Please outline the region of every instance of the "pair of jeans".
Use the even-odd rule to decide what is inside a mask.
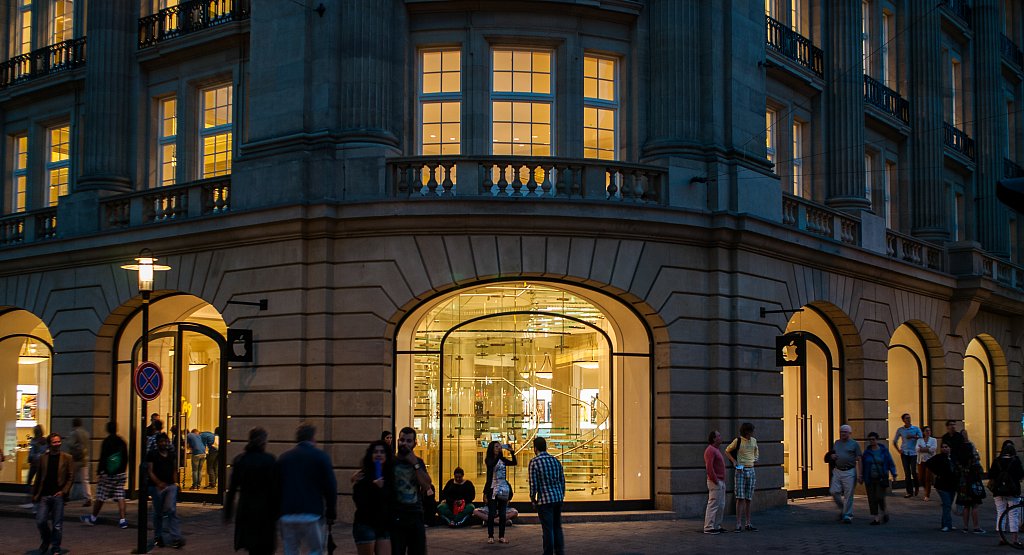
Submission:
[[[197,489],[201,486],[202,474],[202,469],[207,457],[207,454],[201,454],[193,453],[191,456],[191,461],[192,481],[191,485],[192,489]]]
[[[952,521],[952,515],[951,510],[953,501],[955,496],[955,492],[951,491],[936,490],[939,494],[942,505],[941,520],[941,527],[951,529],[953,528]]]
[[[166,530],[168,538],[172,542],[181,540],[180,525],[176,512],[176,502],[178,491],[178,485],[170,484],[161,491],[150,485],[149,492],[152,499],[153,511],[153,522],[155,539],[161,542],[165,541],[163,536],[164,528],[164,518],[167,522]]]
[[[725,514],[726,502],[727,498],[726,491],[726,485],[724,481],[714,482],[707,480],[708,494],[708,505],[707,503],[704,525],[704,531],[710,532],[722,528],[722,522]]]
[[[304,521],[288,521],[286,515],[279,522],[281,533],[283,551],[285,555],[300,555],[304,546],[308,555],[320,555],[324,550],[324,519]]]
[[[206,465],[207,463],[208,488],[215,488],[217,484],[218,480],[219,464],[218,466],[219,454],[219,450],[210,450],[207,455]]]
[[[403,555],[407,553],[411,555],[424,555],[426,551],[426,540],[424,526],[424,516],[422,511],[397,510],[391,534],[392,555]]]
[[[901,454],[902,463],[904,474],[907,494],[912,496],[917,494],[918,487],[917,462],[917,455]]]
[[[493,498],[488,500],[488,517],[487,521],[488,537],[493,539],[494,523],[494,516],[497,515],[499,520],[499,538],[503,538],[505,534],[506,522],[506,512],[508,503],[508,499],[497,499]]]
[[[564,555],[564,539],[561,520],[562,504],[560,501],[554,503],[538,504],[537,507],[538,516],[542,527],[543,551],[544,555]]]
[[[872,516],[878,516],[879,510],[884,514],[886,511],[886,496],[888,488],[887,482],[880,480],[872,482],[865,482],[865,488],[868,500],[869,507],[869,511]]]
[[[1001,518],[1004,512],[1019,502],[1021,498],[1002,496],[995,496],[994,501],[996,516],[996,530],[1001,530],[1002,519]],[[1008,531],[1014,533],[1019,532],[1020,520],[1020,510],[1018,509],[1012,512],[1008,519]]]
[[[36,524],[39,531],[42,543],[59,549],[62,539],[63,520],[65,500],[63,496],[45,496],[40,499],[37,508],[36,517]],[[52,519],[52,529],[50,524]]]

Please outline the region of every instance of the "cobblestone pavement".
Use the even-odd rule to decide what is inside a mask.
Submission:
[[[990,532],[980,536],[958,532],[944,533],[938,531],[940,505],[936,497],[927,503],[919,498],[905,499],[898,493],[888,497],[892,522],[882,526],[868,526],[866,499],[857,497],[854,524],[846,525],[836,522],[836,510],[831,501],[819,499],[794,502],[755,514],[754,523],[761,531],[710,536],[701,534],[702,520],[690,519],[660,521],[581,523],[565,525],[567,553],[605,554],[734,553],[858,553],[955,554],[995,552],[1015,553],[1010,547],[997,547],[998,536],[994,531],[994,511],[991,499],[986,499],[982,507],[982,526]],[[63,545],[65,552],[75,554],[111,554],[130,553],[135,546],[136,529],[121,530],[116,527],[116,509],[105,505],[102,515],[104,522],[95,526],[82,525],[77,518],[88,510],[73,502],[68,505]],[[486,545],[486,533],[482,528],[462,529],[431,528],[427,533],[430,553],[467,553],[536,554],[541,552],[539,525],[515,525],[508,530],[511,545]],[[232,553],[232,530],[221,523],[219,508],[212,506],[181,504],[182,528],[188,544],[181,551],[201,553]],[[29,510],[3,503],[0,507],[0,554],[34,554],[39,541]],[[349,526],[339,523],[334,529],[339,553],[355,553]],[[154,552],[169,554],[176,550],[164,548]],[[131,502],[128,513],[133,516],[137,508]],[[731,529],[732,517],[727,516],[724,525]]]

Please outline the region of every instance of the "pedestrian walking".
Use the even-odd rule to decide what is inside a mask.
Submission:
[[[126,442],[117,435],[117,424],[113,420],[106,424],[107,437],[101,443],[101,451],[97,471],[99,482],[91,514],[80,517],[81,522],[91,525],[95,524],[104,503],[109,500],[117,501],[119,514],[119,528],[127,529],[125,492],[126,474],[128,462],[128,450]]]
[[[565,495],[565,478],[561,463],[547,452],[547,444],[545,438],[537,435],[533,441],[535,455],[528,465],[528,470],[531,502],[536,509],[542,528],[543,555],[564,555],[565,551],[561,517],[563,500]]]
[[[71,498],[78,499],[79,494],[84,497],[83,507],[91,506],[92,494],[90,482],[91,475],[89,470],[89,450],[90,436],[82,426],[82,419],[74,418],[72,422],[72,431],[69,435],[65,446],[72,457],[74,464],[75,486],[72,490]]]
[[[330,457],[315,445],[316,427],[309,423],[301,423],[296,430],[296,446],[281,455],[277,462],[276,469],[280,494],[280,526],[283,546],[285,555],[297,555],[305,548],[308,553],[319,553],[324,550],[325,525],[332,526],[337,517],[337,485]]]
[[[507,467],[517,465],[516,453],[510,444],[503,445],[498,441],[491,441],[487,448],[485,459],[486,473],[486,481],[484,489],[484,494],[487,501],[489,517],[487,521],[488,538],[487,543],[494,544],[494,516],[497,515],[499,523],[499,535],[498,542],[505,544],[510,542],[505,538],[506,520],[506,509],[512,495],[511,487],[507,480]],[[504,453],[505,449],[509,452],[511,459],[505,458]]]
[[[853,512],[854,490],[858,479],[858,470],[862,453],[859,443],[851,439],[852,429],[849,425],[842,425],[839,430],[840,439],[834,442],[832,456],[832,461],[835,466],[833,470],[830,492],[836,505],[840,510],[840,520],[847,525],[852,522]]]
[[[904,413],[901,417],[903,425],[896,430],[893,445],[900,455],[904,474],[906,491],[905,498],[917,496],[919,485],[917,479],[917,463],[918,455],[916,447],[918,441],[922,436],[921,429],[912,424],[910,413]]]
[[[393,468],[394,506],[394,518],[391,531],[392,553],[398,555],[422,555],[426,553],[426,539],[424,527],[423,500],[425,496],[433,496],[433,485],[424,462],[413,452],[417,444],[416,432],[413,428],[405,427],[399,431],[397,446],[397,454]]]
[[[869,511],[872,517],[871,526],[889,522],[889,516],[886,511],[886,496],[890,485],[889,476],[895,481],[897,477],[897,472],[894,461],[885,445],[879,443],[879,434],[871,431],[868,435],[868,444],[862,455],[861,461],[860,482],[864,484],[869,504]]]
[[[958,454],[954,454],[960,471],[960,478],[956,501],[957,509],[962,510],[963,530],[964,534],[972,530],[971,526],[973,523],[973,534],[983,534],[987,532],[979,525],[979,507],[986,495],[984,486],[982,482],[982,471],[979,455],[975,446],[969,439],[966,428],[960,432],[963,441]]]
[[[715,430],[709,434],[707,447],[704,452],[704,458],[708,491],[708,499],[703,530],[705,534],[718,534],[723,532],[722,523],[725,512],[726,500],[726,475],[724,459],[721,450],[722,437],[719,431]]]
[[[40,533],[41,543],[38,551],[40,555],[50,553],[51,546],[53,555],[59,555],[61,551],[64,509],[74,482],[74,464],[72,456],[61,451],[62,437],[56,433],[51,433],[48,439],[49,451],[40,458],[39,471],[35,476],[32,492],[33,500],[37,505],[36,514],[36,524]]]
[[[34,477],[38,473],[40,460],[45,453],[49,450],[49,442],[41,425],[35,425],[33,429],[33,436],[29,442],[29,447],[27,456],[29,465],[28,477],[26,483],[28,487],[28,501],[27,505],[23,505],[22,508],[35,508],[35,505],[32,501],[32,488]]]
[[[939,453],[927,460],[925,464],[930,472],[934,477],[934,486],[939,495],[942,505],[941,521],[940,530],[946,532],[957,529],[952,525],[952,507],[954,498],[959,487],[960,471],[952,454],[952,447],[950,443],[943,442],[939,448]]]
[[[177,456],[166,433],[160,432],[156,436],[156,448],[146,455],[147,470],[149,479],[149,494],[152,500],[153,512],[154,542],[157,547],[172,546],[179,549],[186,543],[180,532],[180,523],[176,511],[176,504],[179,488],[177,481]],[[164,530],[169,541],[165,540]]]
[[[189,490],[199,490],[201,485],[202,473],[203,466],[206,460],[206,445],[199,433],[198,429],[193,429],[186,435],[186,442],[190,451],[191,463],[191,472],[192,480]]]
[[[357,551],[361,555],[383,555],[391,552],[391,503],[394,497],[393,486],[394,455],[391,446],[382,440],[370,443],[363,458],[359,478],[353,487],[353,500],[356,507],[352,532]]]
[[[922,426],[922,437],[916,444],[919,485],[924,489],[923,501],[929,501],[932,487],[933,477],[932,473],[926,463],[929,459],[937,454],[937,441],[932,435],[930,426]]]
[[[202,432],[200,435],[206,448],[207,453],[206,458],[207,478],[208,480],[205,489],[217,489],[219,469],[220,447],[219,441],[221,433],[220,428],[216,427],[213,432]]]
[[[748,422],[741,424],[738,437],[731,442],[725,451],[735,469],[735,485],[734,489],[736,500],[736,531],[758,531],[751,523],[751,503],[756,484],[754,465],[759,459],[759,452],[756,439],[752,436],[754,429],[754,425]]]
[[[163,428],[164,426],[163,421],[158,418],[151,422],[150,426],[147,427],[147,436],[145,454],[148,454],[156,449],[157,436],[163,432]],[[151,429],[152,434],[148,433]],[[157,416],[154,412],[154,416]]]
[[[1017,455],[1016,448],[1011,440],[1005,440],[1002,445],[1000,453],[992,462],[988,471],[990,489],[994,497],[996,516],[996,531],[1002,531],[1002,514],[1020,502],[1021,492],[1020,482],[1024,477],[1024,469]],[[1019,509],[1014,509],[1013,513],[1008,517],[1008,525],[1012,540],[1008,542],[1001,539],[999,545],[1006,545],[1010,543],[1017,547],[1021,547],[1018,535],[1021,515]]]
[[[946,427],[946,433],[941,437],[942,443],[948,443],[951,448],[951,455],[955,460],[960,454],[959,452],[964,443],[964,436],[956,430],[956,420],[947,420],[945,425]]]
[[[227,490],[224,505],[224,520],[229,523],[234,517],[234,550],[245,549],[250,555],[269,555],[275,553],[277,540],[277,523],[280,507],[279,488],[275,466],[276,461],[274,456],[265,452],[268,435],[265,429],[257,427],[250,429],[245,450],[233,460],[229,486]],[[236,494],[238,498],[237,509],[235,503]]]

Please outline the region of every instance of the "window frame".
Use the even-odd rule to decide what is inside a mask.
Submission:
[[[794,196],[805,198],[806,191],[805,182],[805,173],[803,169],[804,146],[804,130],[805,122],[799,120],[795,118],[792,121],[792,127],[791,180],[791,192]]]
[[[862,46],[862,66],[863,74],[873,77],[872,73],[873,67],[871,56],[872,52],[871,43],[871,29],[872,31],[871,19],[872,3],[868,0],[862,0],[861,12],[862,20],[862,36],[861,40]]]
[[[12,19],[12,23],[10,47],[10,57],[18,56],[30,53],[33,49],[33,9],[35,0],[16,0],[16,5],[10,10],[14,16]],[[27,21],[27,29],[24,24],[26,15],[28,16]],[[27,31],[27,41],[25,35]]]
[[[582,58],[583,64],[581,73],[586,82],[585,69],[588,58],[592,58],[600,64],[601,60],[613,62],[612,89],[613,100],[608,100],[597,97],[587,97],[585,85],[582,100],[584,115],[582,122],[584,131],[583,152],[583,159],[619,161],[621,157],[620,122],[621,94],[620,89],[620,72],[621,60],[613,56],[584,51]],[[586,156],[587,147],[585,139],[587,127],[585,113],[588,108],[603,110],[610,110],[612,114],[612,129],[613,145],[611,150],[612,158],[603,158],[599,156],[592,158]],[[595,127],[598,132],[596,150],[599,155],[602,151],[600,144],[600,127]],[[601,80],[600,75],[600,69],[598,69],[597,80],[599,85]],[[552,145],[554,142],[554,136],[552,132]],[[600,87],[597,94],[600,95]]]
[[[70,194],[72,181],[71,163],[72,155],[72,132],[70,122],[64,122],[46,127],[45,135],[46,139],[45,176],[46,206],[51,207],[57,206],[61,197]],[[53,132],[65,128],[67,129],[67,156],[61,160],[53,161],[54,145],[53,141]],[[66,170],[66,180],[64,184],[53,185],[53,179],[54,171]],[[53,190],[56,186],[57,193],[54,197]],[[59,193],[64,186],[64,194]]]
[[[177,95],[172,93],[154,98],[156,105],[156,164],[152,186],[156,187],[176,185],[179,181],[181,165],[178,155],[179,148],[178,139],[181,134],[179,127],[181,120],[181,103]],[[164,182],[164,149],[167,145],[173,147],[173,161],[171,162],[173,169],[172,177],[170,182]],[[164,135],[164,124],[167,119],[165,110],[166,104],[169,100],[174,102],[174,112],[173,117],[174,135]]]
[[[24,131],[10,135],[11,155],[11,191],[10,204],[7,212],[11,214],[26,212],[28,208],[28,181],[29,154],[30,150],[28,133]],[[21,149],[20,141],[24,143],[24,150]],[[21,180],[21,185],[19,188],[19,180]]]
[[[497,156],[536,157],[557,157],[556,124],[558,120],[556,110],[557,96],[556,92],[557,58],[555,49],[547,46],[512,45],[491,45],[489,50],[488,77],[488,146],[489,154]],[[531,148],[530,154],[495,154],[494,150],[495,140],[494,133],[495,119],[494,106],[496,102],[525,103],[547,103],[549,110],[547,125],[549,129],[549,151],[546,156],[533,154],[534,143],[530,142]],[[501,51],[508,51],[513,53],[517,51],[524,51],[532,53],[539,52],[548,54],[549,66],[548,70],[549,88],[549,93],[502,91],[495,91],[495,53]],[[531,116],[531,128],[534,123]],[[514,119],[509,122],[514,124]]]
[[[235,145],[235,90],[234,81],[219,81],[202,86],[197,89],[198,105],[198,111],[196,119],[196,132],[198,160],[197,173],[199,179],[209,179],[232,175]],[[228,122],[210,127],[205,127],[206,105],[206,92],[214,91],[227,87],[229,91],[229,101],[227,112],[230,118]],[[206,161],[205,138],[227,134],[229,145],[226,151],[227,155],[227,170],[219,173],[215,170],[210,174],[206,173]],[[218,152],[214,151],[214,155]]]
[[[775,109],[770,106],[766,106],[765,113],[765,157],[772,165],[772,171],[775,175],[779,175],[778,160],[778,134],[777,129],[779,110]]]
[[[443,115],[443,103],[457,103],[459,116],[459,139],[456,145],[458,152],[454,154],[443,154],[444,149],[443,132],[438,143],[438,156],[460,156],[463,152],[463,143],[465,135],[463,131],[463,96],[465,88],[464,79],[465,75],[463,49],[462,45],[453,46],[431,46],[417,49],[416,85],[417,89],[416,103],[416,149],[419,155],[433,156],[424,153],[425,142],[424,131],[424,105],[429,104],[442,104],[441,111]],[[458,52],[459,62],[459,86],[458,91],[443,91],[430,93],[424,92],[425,62],[425,55],[431,53],[441,53],[441,83],[444,83],[443,52]],[[438,125],[444,125],[443,116]]]
[[[54,45],[74,38],[75,13],[75,5],[74,0],[49,0],[48,7],[49,39],[49,44]],[[59,38],[58,35],[57,23],[59,18],[57,7],[62,4],[66,9],[63,16],[70,24],[64,27]]]

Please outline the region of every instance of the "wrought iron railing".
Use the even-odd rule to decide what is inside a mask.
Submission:
[[[865,102],[882,110],[888,113],[905,124],[909,124],[909,102],[901,97],[897,92],[887,87],[880,82],[864,74],[864,92]]]
[[[820,77],[823,77],[823,51],[815,46],[811,41],[770,16],[766,16],[766,40],[768,48],[802,65]]]
[[[197,217],[224,213],[230,211],[230,176],[176,185],[167,186],[105,198],[101,203],[101,227],[105,229],[127,228],[139,225],[176,221]]]
[[[784,194],[782,223],[809,233],[817,235],[847,244],[860,246],[861,242],[860,233],[860,220],[854,216],[832,209],[802,198],[788,194]]]
[[[971,23],[971,8],[968,0],[945,0],[945,7],[969,26]]]
[[[1002,55],[1019,69],[1024,68],[1024,54],[1016,44],[1008,37],[1004,34],[1001,34],[1001,49]]]
[[[250,14],[250,0],[192,0],[161,10],[154,14],[139,19],[138,44],[139,48],[143,48],[196,31],[248,18]]]
[[[940,246],[906,235],[890,230],[886,230],[886,250],[889,257],[934,270],[945,271],[946,267],[944,249]]]
[[[46,208],[39,210],[18,213],[0,218],[0,247],[29,243],[55,238],[57,233],[57,213],[56,208]]]
[[[1024,177],[1024,168],[1014,162],[1014,161],[1004,158],[1004,178],[1015,178]]]
[[[24,54],[15,56],[0,64],[0,89],[46,75],[69,70],[84,65],[86,58],[86,37],[64,41]]]
[[[944,122],[943,129],[943,139],[945,146],[961,153],[972,160],[975,158],[975,145],[974,140],[967,135],[967,133],[957,128],[951,124]]]
[[[598,160],[543,157],[483,156],[478,157],[460,156],[448,157],[419,156],[388,159],[389,192],[397,198],[470,197],[575,198],[660,204],[666,201],[667,170],[663,167]]]

